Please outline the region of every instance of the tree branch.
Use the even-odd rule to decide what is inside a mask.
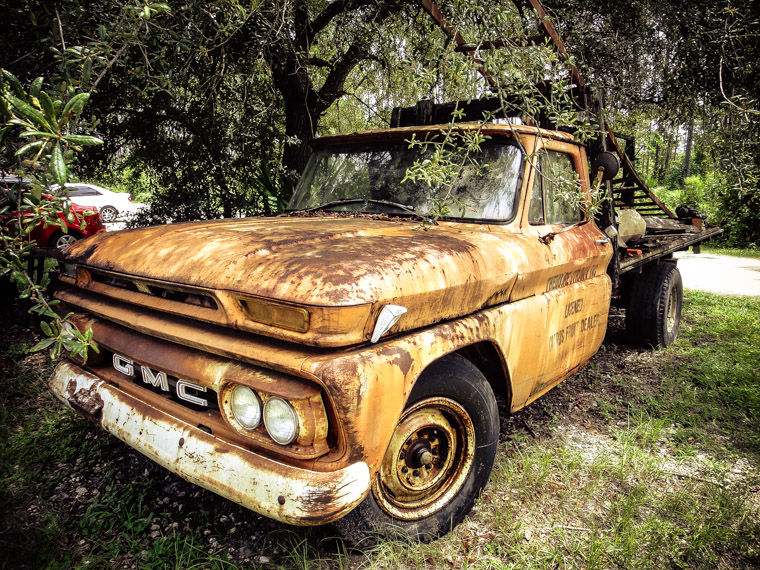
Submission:
[[[311,22],[307,22],[298,33],[295,43],[299,48],[304,49],[308,47],[313,41],[317,34],[330,24],[330,22],[340,14],[353,11],[363,6],[374,5],[378,4],[376,0],[338,0],[331,3]]]
[[[353,43],[346,51],[332,68],[322,86],[317,93],[318,114],[320,114],[325,110],[338,98],[344,94],[343,86],[347,77],[356,65],[366,57],[368,51],[365,44]]]

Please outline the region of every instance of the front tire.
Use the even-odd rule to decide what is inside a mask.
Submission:
[[[635,344],[657,347],[666,347],[675,342],[679,331],[683,297],[683,288],[681,274],[674,262],[662,262],[644,271],[636,277],[632,284],[626,310],[626,330],[629,341]]]
[[[458,355],[448,355],[428,367],[419,378],[395,429],[381,466],[373,478],[370,493],[358,507],[334,524],[346,541],[353,546],[369,546],[381,537],[426,541],[446,533],[459,523],[470,510],[489,478],[497,449],[499,430],[498,411],[493,391],[483,374],[469,361]]]
[[[53,247],[58,249],[62,249],[72,244],[81,238],[81,235],[70,229],[67,234],[60,231],[55,232],[51,237],[48,243],[48,247]]]

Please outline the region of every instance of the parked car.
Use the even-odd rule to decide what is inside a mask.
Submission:
[[[81,239],[106,230],[97,208],[81,206],[70,202],[68,210],[73,216],[73,221],[67,220],[67,216],[63,213],[59,213],[58,217],[64,222],[67,228],[65,233],[59,225],[52,225],[41,222],[29,233],[30,240],[36,242],[38,247],[53,247],[61,249]],[[26,191],[25,186],[32,181],[13,176],[1,176],[0,181],[0,209],[8,204],[12,207],[16,200],[13,194],[20,186],[22,192]],[[7,223],[18,218],[19,212],[13,208],[8,214],[2,217],[1,223]],[[52,200],[52,196],[48,194],[43,194],[41,199]]]
[[[135,214],[141,209],[148,205],[131,201],[131,194],[112,191],[94,184],[84,183],[66,183],[69,198],[73,204],[86,207],[93,207],[99,210],[101,219],[105,222],[112,222],[120,218],[129,217]]]

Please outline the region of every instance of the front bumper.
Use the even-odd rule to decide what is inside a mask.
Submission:
[[[361,461],[334,472],[316,472],[280,463],[229,443],[168,415],[152,406],[125,393],[105,381],[69,362],[63,362],[57,366],[49,382],[50,389],[56,397],[154,461],[185,479],[270,518],[294,525],[316,525],[331,522],[346,514],[362,501],[370,488],[369,467]]]

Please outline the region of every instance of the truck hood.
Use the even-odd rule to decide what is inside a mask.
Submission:
[[[66,253],[69,260],[89,269],[214,292],[217,297],[244,295],[312,310],[312,326],[319,312],[323,328],[311,326],[308,331],[284,331],[278,326],[252,328],[271,336],[322,346],[345,345],[368,340],[380,309],[390,303],[408,309],[391,332],[400,332],[469,313],[508,300],[523,252],[504,230],[491,234],[487,226],[473,224],[443,223],[426,230],[416,222],[351,218],[255,218],[172,224],[98,235],[70,246]],[[227,326],[246,329],[244,317],[227,306]],[[352,318],[345,317],[353,307]]]

